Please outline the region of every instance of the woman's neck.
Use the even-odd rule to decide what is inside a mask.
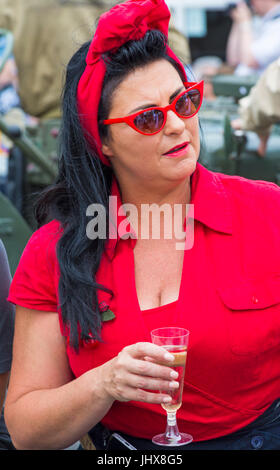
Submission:
[[[139,238],[172,238],[176,239],[176,233],[181,233],[183,223],[188,212],[188,206],[191,200],[191,187],[190,177],[178,183],[173,181],[163,185],[153,183],[133,185],[119,183],[121,195],[122,205],[129,204],[126,208],[129,210],[129,220]]]

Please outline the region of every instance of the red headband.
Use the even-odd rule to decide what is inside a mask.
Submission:
[[[118,4],[100,17],[97,28],[90,46],[86,59],[86,68],[82,75],[78,85],[77,94],[78,110],[82,125],[84,129],[95,142],[96,148],[98,155],[104,164],[110,166],[110,162],[102,152],[101,147],[102,146],[98,128],[98,109],[102,91],[103,83],[106,71],[106,65],[101,55],[107,52],[116,50],[130,40],[138,40],[144,37],[147,31],[153,29],[161,31],[167,39],[170,16],[170,12],[164,0],[129,0],[123,3]],[[167,54],[179,64],[187,80],[184,66],[167,45]]]

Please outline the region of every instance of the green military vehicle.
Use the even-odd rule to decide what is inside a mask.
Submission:
[[[36,193],[54,181],[56,174],[56,165],[57,155],[56,146],[59,127],[59,122],[55,120],[50,120],[39,125],[37,129],[27,130],[23,133],[18,127],[8,127],[5,122],[4,119],[0,118],[0,129],[12,141],[14,145],[10,152],[9,158],[8,171],[4,182],[5,192],[0,192],[0,236],[6,248],[10,264],[11,271],[13,274],[18,263],[19,258],[29,238],[36,227],[32,209]]]
[[[53,182],[56,176],[57,148],[57,138],[59,131],[60,123],[58,119],[50,119],[41,121],[37,126],[26,127],[24,131],[16,125],[8,125],[4,115],[0,116],[0,134],[11,142],[8,158],[6,160],[1,152],[0,157],[0,236],[5,246],[8,256],[12,273],[14,272],[24,248],[36,225],[32,212],[32,205],[34,198],[34,194]],[[5,35],[5,49],[1,56],[0,73],[11,54],[13,46],[13,35],[8,31],[0,29],[0,37]]]
[[[0,0],[0,26],[6,30],[0,32],[8,37],[6,51],[1,50],[0,72],[12,51],[18,71],[19,94],[23,111],[29,115],[39,119],[39,125],[30,127],[27,123],[22,131],[18,126],[8,125],[5,117],[0,115],[0,137],[7,136],[13,145],[9,152],[9,158],[3,158],[0,144],[0,234],[7,251],[12,273],[14,272],[21,254],[29,237],[36,228],[36,224],[32,214],[33,194],[39,191],[55,179],[57,154],[57,137],[60,125],[60,95],[66,66],[70,58],[80,45],[91,38],[97,20],[101,13],[111,6],[112,0]]]
[[[255,84],[257,80],[257,76],[245,77],[239,77],[232,75],[221,75],[213,78],[212,80],[214,92],[218,99],[211,101],[204,101],[200,113],[200,121],[202,129],[202,144],[201,161],[208,169],[229,174],[242,176],[250,179],[271,181],[280,185],[280,123],[274,126],[269,142],[265,158],[258,157],[257,151],[259,143],[259,138],[254,132],[233,130],[230,121],[238,117],[238,100],[243,97],[249,94],[250,90]]]

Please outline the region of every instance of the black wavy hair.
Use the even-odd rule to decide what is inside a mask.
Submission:
[[[62,122],[59,142],[59,154],[58,175],[54,184],[42,192],[36,204],[35,211],[38,227],[54,219],[59,220],[63,228],[63,233],[57,245],[57,256],[60,270],[59,289],[59,299],[64,325],[70,329],[70,344],[75,350],[79,349],[80,341],[90,338],[101,340],[102,321],[97,295],[97,289],[105,290],[113,295],[111,291],[96,282],[96,276],[106,240],[97,238],[91,241],[86,234],[86,227],[89,221],[86,212],[88,206],[93,203],[102,204],[106,210],[107,232],[108,237],[109,201],[113,172],[111,167],[104,165],[99,158],[93,143],[89,146],[80,123],[77,107],[77,87],[86,65],[85,59],[89,48],[89,42],[81,46],[71,59],[67,67],[65,83],[62,98]],[[118,49],[116,53],[102,56],[106,63],[106,72],[98,115],[99,123],[108,117],[114,91],[127,75],[137,68],[164,58],[174,66],[184,82],[184,77],[178,63],[168,56],[166,50],[167,39],[160,31],[150,30],[141,40],[128,42]],[[101,138],[107,137],[108,127],[100,124],[99,129]]]

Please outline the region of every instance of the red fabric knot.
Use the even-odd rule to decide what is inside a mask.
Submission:
[[[96,31],[89,49],[86,61],[88,65],[93,65],[99,60],[101,55],[107,52],[115,50],[130,40],[138,40],[142,38],[149,29],[157,29],[163,32],[167,38],[168,34],[168,28],[170,17],[170,12],[164,0],[128,0],[128,1],[115,6],[100,17]]]
[[[92,338],[88,338],[90,339],[83,340],[82,343],[83,347],[86,349],[92,349],[96,347],[99,343],[99,341]]]

